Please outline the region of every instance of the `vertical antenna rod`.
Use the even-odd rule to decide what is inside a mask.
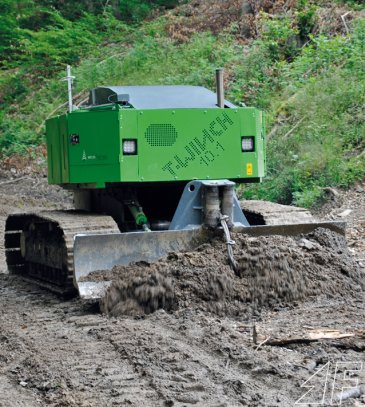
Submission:
[[[219,68],[217,69],[216,70],[216,77],[217,103],[218,107],[223,108],[224,108],[225,103],[224,90],[224,70],[223,68]]]
[[[71,76],[71,66],[69,65],[67,65],[67,76],[65,79],[67,80],[68,86],[68,107],[69,105],[68,111],[71,112],[73,111],[73,103],[72,88],[74,76]]]

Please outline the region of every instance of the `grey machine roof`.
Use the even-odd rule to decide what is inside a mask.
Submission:
[[[195,86],[108,86],[95,88],[90,91],[89,105],[101,105],[119,101],[120,102],[127,102],[137,109],[152,109],[207,108],[217,108],[217,97],[215,93],[203,87]],[[233,108],[236,106],[225,100],[225,107]]]

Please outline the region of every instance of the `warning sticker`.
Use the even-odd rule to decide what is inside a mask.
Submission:
[[[252,163],[247,163],[246,166],[246,172],[247,176],[252,176],[253,174],[253,168]]]

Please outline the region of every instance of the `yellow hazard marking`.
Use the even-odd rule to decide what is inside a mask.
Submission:
[[[246,166],[246,172],[247,176],[252,176],[253,174],[253,167],[252,163],[247,163]]]

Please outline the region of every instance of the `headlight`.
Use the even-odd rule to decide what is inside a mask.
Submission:
[[[137,153],[137,140],[135,139],[125,139],[124,141],[123,139],[122,146],[123,154],[126,155],[136,155]]]
[[[242,152],[253,152],[255,148],[254,141],[254,137],[250,136],[246,137],[242,137]]]

